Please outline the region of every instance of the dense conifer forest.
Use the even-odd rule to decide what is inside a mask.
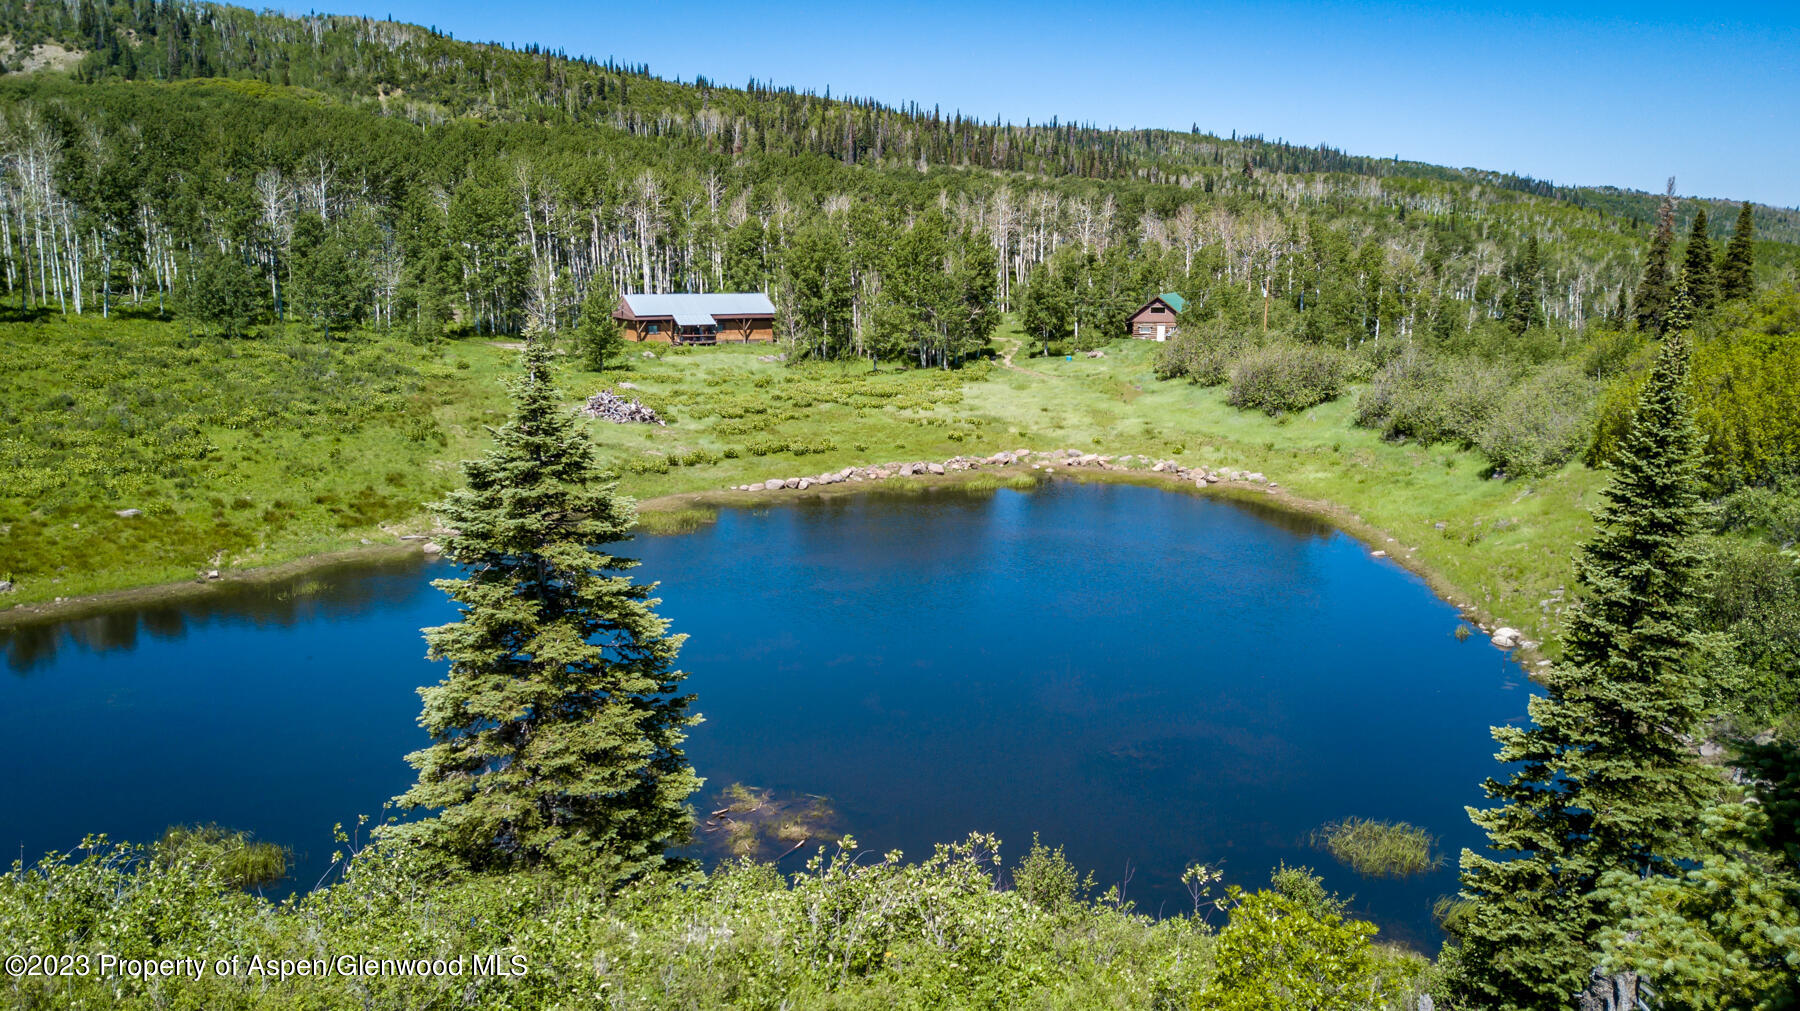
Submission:
[[[543,970],[519,980],[213,981],[182,993],[205,1006],[871,1006],[1394,1007],[1726,1007],[1791,1007],[1800,966],[1800,856],[1793,839],[1800,685],[1800,210],[1592,187],[1206,132],[975,120],[954,111],[808,93],[774,84],[665,81],[650,68],[458,40],[430,28],[358,17],[282,15],[180,0],[73,0],[0,6],[0,340],[11,374],[0,403],[0,588],[36,601],[389,536],[434,500],[459,518],[452,561],[508,560],[446,585],[470,612],[431,633],[458,676],[433,691],[411,806],[450,812],[369,838],[344,830],[330,888],[277,908],[247,890],[280,876],[283,854],[221,829],[181,830],[142,848],[99,841],[0,880],[0,940],[46,954],[97,937],[144,957],[226,944],[302,961],[325,947],[397,958],[407,937],[449,958],[523,952]],[[1490,613],[1536,624],[1545,644],[1531,728],[1502,728],[1490,809],[1470,812],[1495,849],[1463,857],[1463,890],[1438,910],[1448,943],[1436,959],[1384,945],[1304,868],[1275,868],[1267,890],[1215,892],[1217,868],[1191,867],[1192,913],[1148,918],[1039,843],[1011,864],[980,834],[916,863],[823,851],[790,878],[749,860],[705,875],[665,857],[693,790],[673,643],[618,559],[589,557],[635,518],[618,492],[696,493],[784,467],[1041,443],[1070,440],[1176,457],[1225,447],[1341,504],[1354,524],[1407,537]],[[781,358],[707,348],[633,362],[608,315],[620,292],[769,291]],[[588,433],[553,384],[626,376],[673,431]],[[158,984],[50,981],[9,990],[20,1007],[169,1006]],[[1179,336],[1158,346],[1122,340],[1128,313],[1165,291],[1180,296]],[[557,797],[635,776],[643,803],[570,804]],[[525,717],[481,694],[496,669],[535,700]],[[624,629],[642,657],[632,668],[591,644],[595,629]],[[551,779],[510,773],[528,738],[554,753]],[[587,696],[535,738],[575,670]],[[498,388],[521,338],[526,377],[509,406]],[[485,453],[454,492],[450,460]],[[553,507],[510,515],[524,486]],[[568,661],[548,676],[524,640]]]

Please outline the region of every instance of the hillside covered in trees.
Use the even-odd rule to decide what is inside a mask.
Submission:
[[[6,288],[25,302],[81,313],[175,299],[227,329],[300,318],[318,325],[514,333],[536,312],[554,329],[568,325],[597,278],[610,290],[775,290],[790,331],[817,354],[954,359],[982,341],[981,313],[950,310],[971,294],[923,291],[881,253],[923,225],[917,264],[948,256],[972,278],[992,276],[996,307],[1015,311],[1028,281],[1047,272],[1073,297],[1071,333],[1108,338],[1122,313],[1152,290],[1234,289],[1274,303],[1275,323],[1336,343],[1429,331],[1471,333],[1511,313],[1576,332],[1618,315],[1640,277],[1656,199],[1268,142],[1188,133],[974,122],[954,113],[808,95],[753,82],[744,88],[662,81],[644,69],[458,41],[418,26],[344,17],[290,18],[203,3],[8,5],[1,24],[16,63],[43,43],[74,53],[71,76],[8,74],[4,190]],[[1793,248],[1767,239],[1800,237],[1794,213],[1755,207],[1760,269],[1770,274],[1792,260]],[[1729,235],[1735,207],[1682,200],[1674,226],[1709,208],[1714,237]],[[1538,244],[1529,278],[1519,269],[1529,240]],[[931,318],[896,321],[888,302]]]

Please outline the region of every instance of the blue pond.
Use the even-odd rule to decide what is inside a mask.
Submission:
[[[1494,767],[1488,726],[1523,719],[1528,685],[1520,669],[1479,637],[1457,641],[1458,614],[1419,579],[1330,528],[1286,513],[1143,487],[1055,482],[1033,491],[850,496],[731,511],[696,532],[633,541],[640,579],[661,581],[662,612],[689,637],[681,659],[706,720],[692,732],[689,757],[708,783],[700,808],[729,783],[828,796],[861,847],[919,855],[977,829],[997,833],[1016,858],[1036,834],[1149,912],[1184,912],[1190,902],[1176,879],[1188,862],[1222,864],[1230,882],[1259,886],[1278,862],[1311,865],[1395,940],[1435,948],[1429,903],[1455,890],[1456,852],[1482,840],[1463,814]],[[309,888],[328,867],[333,823],[373,814],[412,780],[402,755],[424,744],[414,688],[442,676],[424,657],[418,628],[455,617],[430,580],[449,566],[394,562],[316,571],[282,584],[233,588],[205,598],[2,632],[8,674],[0,679],[0,706],[13,717],[0,745],[9,780],[0,843],[28,861],[94,832],[146,841],[174,822],[217,822],[296,849],[295,887]],[[1349,816],[1408,821],[1437,833],[1448,859],[1440,871],[1401,881],[1362,878],[1308,841],[1320,824]]]

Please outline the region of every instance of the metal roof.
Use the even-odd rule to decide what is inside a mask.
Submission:
[[[634,315],[638,317],[672,317],[680,326],[701,326],[714,325],[717,317],[773,316],[773,307],[767,295],[762,293],[682,293],[660,294],[630,293],[622,297]]]
[[[1185,310],[1186,305],[1185,300],[1179,293],[1173,292],[1164,292],[1157,297],[1169,305],[1179,313]]]

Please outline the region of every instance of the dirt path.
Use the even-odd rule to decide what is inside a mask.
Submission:
[[[1014,354],[1022,348],[1023,342],[1014,338],[1005,349],[1001,359],[1003,367],[1018,372],[1042,378],[1057,378],[1048,374],[1013,364]]]

